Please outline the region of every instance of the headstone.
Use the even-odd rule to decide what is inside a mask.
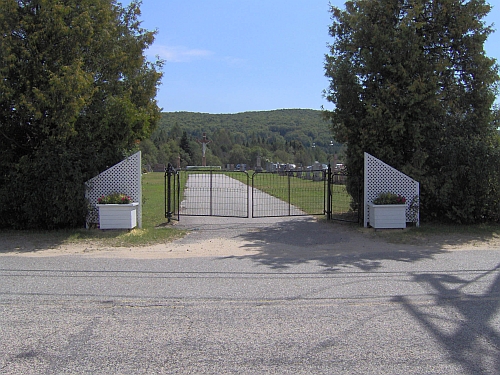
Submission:
[[[161,163],[153,165],[153,172],[165,172],[166,168],[165,169],[165,164],[159,164]]]
[[[313,181],[319,181],[323,180],[323,177],[322,164],[317,161],[316,160],[313,166]]]
[[[261,155],[257,156],[256,168],[255,169],[257,172],[261,172],[262,171],[261,160],[261,156],[259,156]]]

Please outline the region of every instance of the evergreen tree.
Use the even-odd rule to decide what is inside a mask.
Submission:
[[[421,211],[424,218],[444,217],[457,222],[474,222],[482,220],[491,213],[491,202],[499,202],[496,166],[498,162],[498,146],[492,108],[498,77],[495,61],[485,56],[483,45],[487,37],[493,31],[482,22],[491,7],[483,0],[456,1],[452,0],[355,0],[347,2],[345,11],[332,6],[332,25],[329,32],[334,39],[325,63],[326,76],[330,78],[330,86],[326,93],[327,99],[335,104],[335,109],[325,114],[331,121],[335,140],[346,144],[346,165],[348,173],[348,188],[355,199],[363,181],[363,152],[370,153],[421,182]],[[488,205],[490,213],[484,211]]]
[[[84,182],[120,160],[136,146],[138,140],[148,138],[159,119],[159,110],[154,99],[161,75],[161,62],[148,63],[142,52],[153,43],[154,33],[141,29],[139,2],[133,1],[126,9],[112,0],[0,0],[0,124],[0,201],[9,203],[0,205],[0,227],[31,228],[53,228],[84,225],[87,206],[84,197]]]
[[[186,131],[184,131],[180,140],[180,148],[185,151],[188,152],[190,152],[188,136]]]

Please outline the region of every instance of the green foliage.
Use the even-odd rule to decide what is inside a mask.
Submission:
[[[120,160],[135,147],[137,140],[147,139],[155,127],[160,114],[154,99],[161,75],[161,62],[152,63],[146,62],[143,52],[153,42],[154,33],[142,29],[138,20],[140,14],[139,3],[134,1],[125,8],[111,0],[55,0],[32,0],[28,1],[0,0],[0,33],[2,37],[0,52],[0,182],[0,227],[29,228],[55,228],[83,225],[85,217],[84,182]]]
[[[248,164],[253,167],[260,154],[264,166],[266,159],[273,162],[290,163],[307,166],[317,160],[324,163],[332,160],[334,154],[342,155],[342,144],[333,142],[327,122],[323,119],[321,111],[298,109],[230,114],[208,114],[183,112],[163,113],[159,126],[150,138],[159,152],[151,151],[151,155],[157,154],[155,160],[160,163],[171,163],[176,167],[179,154],[181,158],[181,166],[201,164],[201,147],[196,142],[205,131],[212,142],[207,146],[207,164],[224,166],[228,164]],[[166,150],[163,154],[159,153],[162,149]],[[145,162],[150,158],[146,155]]]
[[[183,152],[183,154],[184,158],[188,164],[192,164],[193,154],[193,152],[186,131],[184,131],[182,137],[181,137],[179,146],[181,150],[179,151]]]
[[[348,188],[351,193],[358,191],[363,185],[363,153],[368,152],[419,181],[421,185],[421,213],[423,219],[437,218],[469,223],[498,218],[499,155],[497,130],[498,114],[492,110],[498,79],[498,71],[494,60],[485,56],[483,45],[492,29],[484,25],[483,20],[491,8],[482,0],[459,2],[448,0],[435,1],[425,0],[382,1],[355,0],[347,2],[345,11],[332,6],[331,35],[334,39],[325,63],[326,76],[331,80],[325,97],[335,105],[335,110],[324,114],[330,120],[335,139],[346,144],[346,163],[348,174]]]

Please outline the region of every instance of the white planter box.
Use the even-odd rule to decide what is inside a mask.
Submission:
[[[404,204],[376,205],[372,203],[368,203],[369,211],[369,222],[371,227],[376,228],[406,228],[406,205]]]
[[[99,225],[100,229],[131,229],[137,226],[137,207],[140,203],[130,203],[128,204],[97,204],[99,211]]]

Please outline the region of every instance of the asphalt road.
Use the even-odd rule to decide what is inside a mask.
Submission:
[[[7,256],[0,257],[0,373],[9,374],[500,374],[500,252],[494,251],[427,252],[415,257],[391,252],[326,255],[320,258],[290,256],[272,260],[261,257],[242,257],[147,260],[89,258],[74,256],[38,258]]]
[[[202,242],[218,237],[240,240],[253,251],[247,255],[177,259],[113,259],[72,256],[44,257],[0,256],[0,374],[472,374],[500,374],[500,250],[444,252],[438,245],[425,249],[360,241],[355,231],[305,218],[235,219],[206,217],[184,219],[178,224],[193,231],[178,243]]]

